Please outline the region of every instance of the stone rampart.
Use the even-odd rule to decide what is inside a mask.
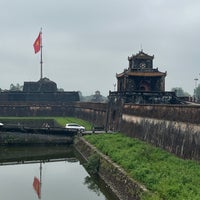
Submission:
[[[74,103],[67,103],[57,102],[59,103],[46,102],[40,103],[42,102],[17,102],[13,103],[5,102],[0,104],[0,116],[6,117],[7,116],[15,116],[19,117],[30,116],[74,116],[74,107],[75,109]]]
[[[140,139],[148,142],[154,145],[164,149],[179,156],[179,157],[191,159],[200,160],[200,128],[199,124],[200,120],[200,107],[194,106],[154,106],[156,105],[148,106],[126,105],[125,104],[124,109],[122,114],[120,127],[122,132],[131,137],[136,137]]]
[[[12,104],[16,102],[25,102],[25,103],[29,101],[34,102],[67,102],[80,101],[78,92],[73,91],[71,92],[32,92],[14,91],[6,91],[4,92],[0,92],[0,101],[1,103],[5,102],[9,102]]]
[[[79,118],[81,118],[85,120],[90,121],[93,125],[104,126],[105,126],[107,117],[107,104],[105,103],[89,103],[79,102],[74,104],[74,115]]]
[[[107,130],[120,131],[132,137],[136,137],[176,154],[181,157],[186,158],[200,160],[200,132],[199,128],[200,120],[200,106],[178,105],[152,105],[120,104],[81,102],[59,102],[61,103],[45,102],[40,103],[34,102],[21,102],[13,103],[5,102],[0,105],[0,116],[71,116],[78,117],[91,122],[93,125],[104,126]]]
[[[57,103],[49,102],[33,102],[29,101],[31,102],[4,102],[0,104],[0,116],[32,116],[75,116],[89,121],[98,125],[103,125],[105,124],[107,108],[107,104],[105,103],[95,103],[87,102],[89,103],[79,102],[55,102]]]
[[[200,122],[200,104],[199,106],[185,105],[143,105],[129,104],[125,104],[123,108],[123,114],[128,114],[130,115],[143,117],[148,118],[153,118],[165,120],[183,122],[197,124],[199,124]]]

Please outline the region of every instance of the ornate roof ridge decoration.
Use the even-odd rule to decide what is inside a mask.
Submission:
[[[145,59],[143,58],[148,59],[146,58],[150,59],[154,59],[154,55],[151,56],[146,53],[143,52],[143,50],[140,50],[139,53],[138,53],[134,55],[133,53],[131,57],[128,57],[128,59],[129,61],[133,59],[134,58],[140,58]]]

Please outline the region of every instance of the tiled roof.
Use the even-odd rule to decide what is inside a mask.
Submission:
[[[161,72],[157,71],[159,72],[148,72],[134,71],[135,72],[129,71],[124,72],[119,74],[116,74],[116,77],[119,78],[125,76],[123,75],[130,76],[136,76],[151,77],[157,77],[166,76],[166,71],[165,73]]]

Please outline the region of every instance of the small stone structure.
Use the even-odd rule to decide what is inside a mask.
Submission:
[[[36,82],[24,82],[23,91],[9,91],[1,92],[0,95],[0,102],[8,102],[12,103],[19,102],[40,102],[38,103],[45,102],[69,102],[78,101],[80,100],[79,95],[79,93],[75,91],[71,91],[63,92],[58,91],[56,83],[52,81],[47,78],[43,78]]]
[[[24,92],[30,93],[31,92],[57,92],[57,85],[56,83],[52,81],[47,78],[43,78],[38,81],[36,82],[24,82],[23,91]]]

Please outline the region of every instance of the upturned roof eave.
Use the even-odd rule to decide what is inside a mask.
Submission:
[[[165,73],[161,72],[123,72],[119,74],[116,74],[116,77],[119,78],[125,76],[137,76],[152,77],[157,77],[166,76],[166,71]]]

